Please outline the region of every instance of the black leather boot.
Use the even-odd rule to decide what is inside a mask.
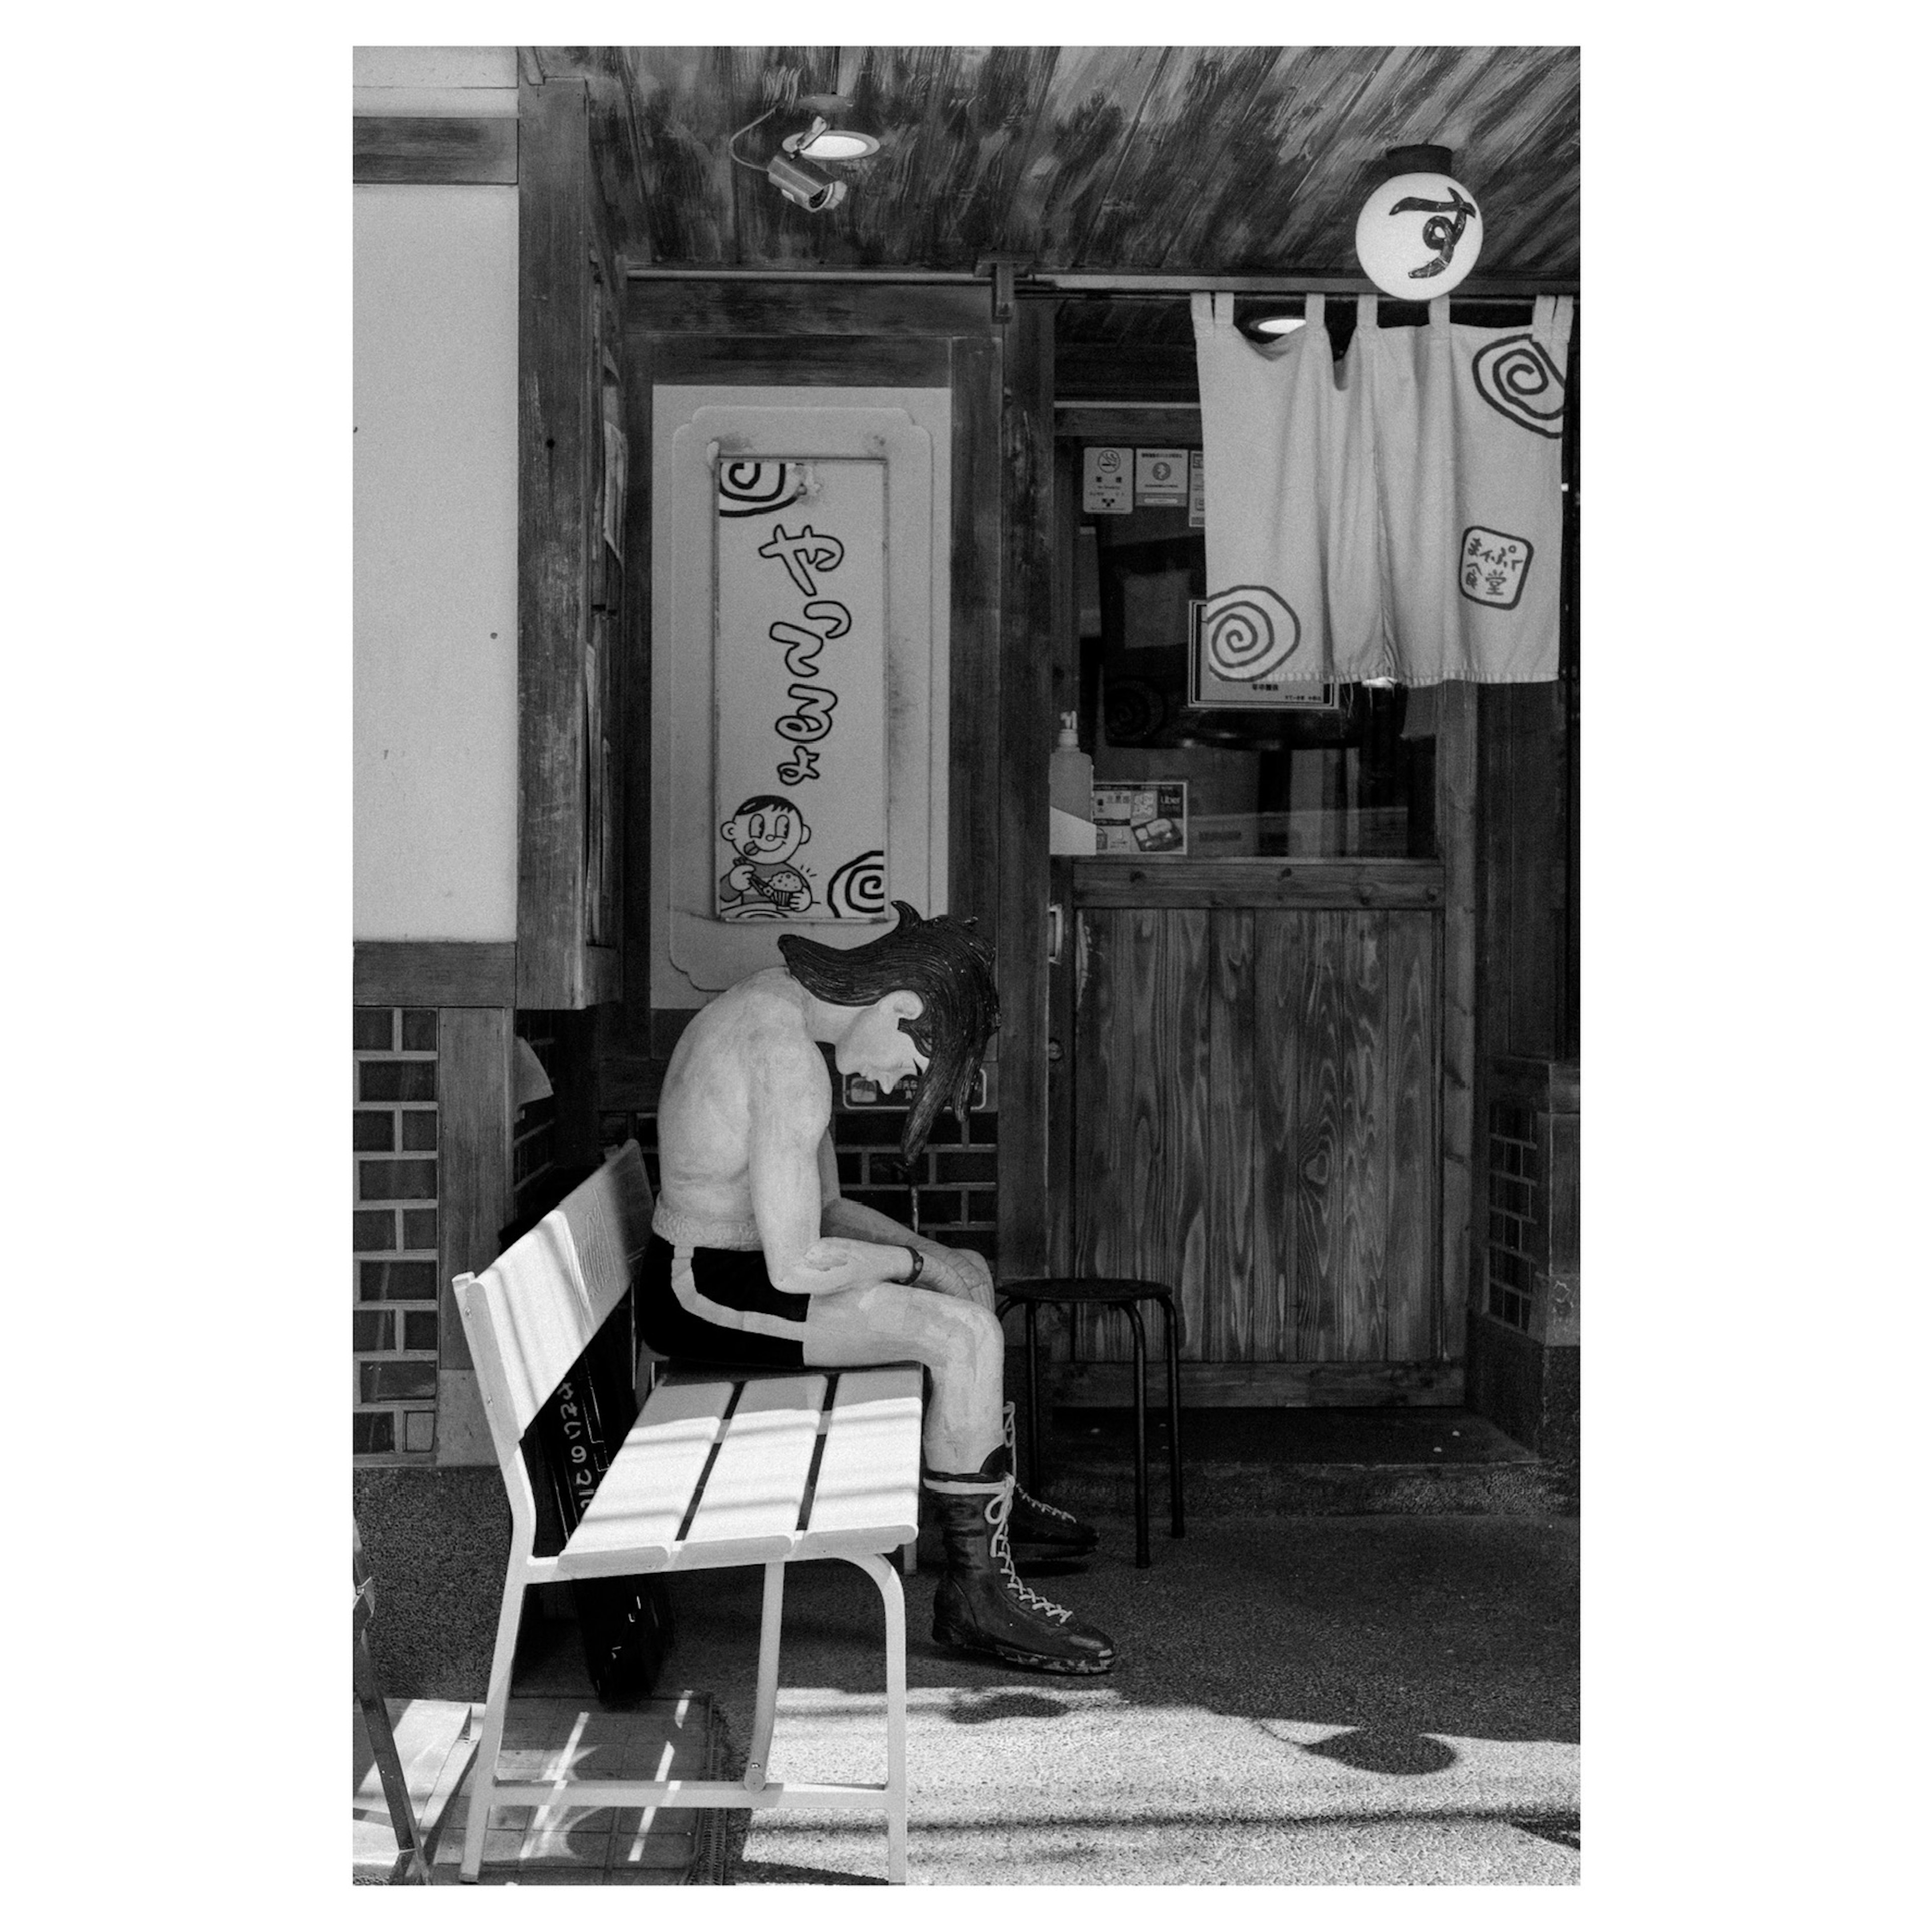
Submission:
[[[1006,1526],[1009,1540],[1016,1558],[1030,1564],[1081,1560],[1090,1556],[1098,1546],[1098,1533],[1065,1510],[1042,1502],[1016,1484],[1015,1478],[1012,1505]],[[1009,1401],[1004,1405],[1003,1420],[1006,1450],[1009,1466],[1016,1468],[1015,1406]]]
[[[962,1649],[990,1654],[1022,1668],[1057,1674],[1100,1675],[1112,1669],[1117,1652],[1111,1638],[1024,1585],[1014,1567],[1006,1531],[1013,1487],[1003,1450],[994,1451],[982,1471],[967,1475],[927,1475],[926,1484],[944,1544],[944,1565],[935,1598],[933,1633],[935,1641]]]

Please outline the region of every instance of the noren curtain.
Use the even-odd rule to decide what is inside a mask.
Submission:
[[[1309,297],[1307,325],[1279,345],[1256,346],[1234,326],[1232,296],[1195,295],[1193,310],[1201,396],[1208,589],[1202,644],[1222,676],[1396,680],[1404,683],[1549,681],[1557,675],[1561,511],[1560,462],[1571,299],[1540,298],[1528,330],[1452,324],[1446,297],[1433,302],[1423,328],[1381,329],[1375,301],[1363,298],[1348,356],[1333,358],[1321,296]]]

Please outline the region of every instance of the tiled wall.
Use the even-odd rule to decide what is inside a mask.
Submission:
[[[835,1109],[832,1128],[842,1193],[947,1245],[975,1249],[996,1265],[997,1196],[995,1183],[997,1116],[994,1112],[970,1112],[963,1127],[949,1110],[939,1117],[913,1169],[909,1172],[897,1152],[906,1114],[901,1107],[846,1107],[835,1077],[835,1091],[841,1095]],[[634,1136],[640,1144],[654,1189],[659,1184],[655,1114],[640,1111],[603,1114],[599,1119],[600,1139],[606,1148]]]
[[[429,1462],[434,1452],[438,1357],[438,1016],[436,1010],[359,1006],[353,1010],[353,1448],[358,1462]]]
[[[1536,1270],[1546,1241],[1539,1229],[1537,1198],[1540,1162],[1534,1114],[1519,1104],[1498,1100],[1489,1104],[1486,1259],[1487,1313],[1510,1326],[1525,1331],[1531,1327]]]

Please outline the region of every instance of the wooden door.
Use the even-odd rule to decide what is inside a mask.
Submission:
[[[1366,866],[1297,866],[1312,903],[1238,904],[1239,881],[1181,883],[1135,905],[1132,874],[1099,860],[1075,865],[1077,932],[1072,951],[1072,1257],[1077,1272],[1156,1277],[1176,1287],[1183,1315],[1183,1390],[1188,1402],[1261,1406],[1458,1400],[1460,1336],[1449,1334],[1442,1293],[1441,1064],[1442,914],[1438,866],[1398,861],[1366,882]],[[1118,1315],[1087,1312],[1075,1324],[1060,1399],[1078,1402],[1124,1400],[1131,1339]]]

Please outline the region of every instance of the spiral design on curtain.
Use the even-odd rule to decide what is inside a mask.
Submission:
[[[1265,677],[1285,664],[1299,646],[1301,626],[1294,611],[1276,592],[1264,586],[1243,584],[1215,594],[1206,601],[1201,616],[1201,635],[1207,668],[1221,680],[1253,682]]]
[[[1503,337],[1485,346],[1474,356],[1472,367],[1477,392],[1490,406],[1521,428],[1552,440],[1561,437],[1567,386],[1561,370],[1532,333]]]

